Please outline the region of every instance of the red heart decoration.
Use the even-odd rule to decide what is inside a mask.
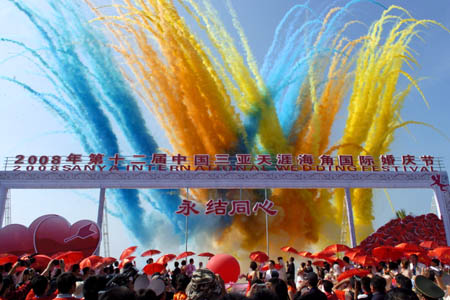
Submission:
[[[419,243],[425,240],[431,240],[435,241],[440,245],[446,245],[445,232],[443,225],[443,221],[433,214],[428,214],[415,217],[408,216],[401,220],[399,219],[395,219],[390,221],[381,227],[374,233],[361,242],[361,245],[367,248],[367,251],[371,251],[372,248],[380,246],[381,244],[394,246],[402,242]]]
[[[72,225],[67,220],[60,216],[54,215],[48,215],[46,218],[41,217],[33,236],[34,241],[34,245],[36,252],[51,255],[59,252],[72,251],[81,251],[86,256],[92,255],[99,245],[100,239],[100,230],[95,222],[88,220],[81,220]]]
[[[0,229],[0,253],[7,253],[17,255],[21,255],[25,253],[34,253],[33,240],[32,235],[28,228],[22,225],[18,224],[10,224]]]

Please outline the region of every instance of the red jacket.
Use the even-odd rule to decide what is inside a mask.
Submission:
[[[6,300],[21,300],[25,299],[25,298],[31,289],[31,283],[29,280],[28,282],[24,284],[19,288],[9,292],[9,293],[5,295],[3,299]]]
[[[36,296],[33,290],[31,290],[28,294],[25,300],[51,300],[57,297],[58,292],[57,290],[53,293],[50,295],[43,297],[36,297]]]

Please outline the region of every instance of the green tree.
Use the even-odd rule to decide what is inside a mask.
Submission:
[[[400,219],[402,219],[406,217],[406,211],[403,209],[399,209],[401,210],[397,210],[396,213],[396,217]]]

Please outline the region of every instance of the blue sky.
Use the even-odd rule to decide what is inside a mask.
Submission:
[[[83,153],[80,143],[62,122],[22,89],[0,79],[0,156],[1,162],[7,156],[22,154],[28,155]],[[430,109],[427,108],[417,91],[413,90],[407,99],[402,113],[403,119],[429,123],[448,135],[450,125],[448,97],[450,93],[450,59],[447,54],[450,47],[450,34],[436,26],[430,25],[420,30],[423,41],[416,39],[412,44],[412,48],[417,52],[416,57],[420,65],[409,72],[418,78],[423,78],[420,86],[430,104]],[[96,219],[98,190],[73,191],[61,190],[12,190],[12,222],[28,225],[38,216],[49,213],[60,214],[72,222],[81,219]],[[272,40],[275,28],[283,16],[292,5],[304,2],[287,0],[232,0],[252,50],[260,65]],[[427,154],[444,157],[445,165],[450,165],[450,141],[428,127],[414,125],[409,127],[410,133],[402,129],[397,131],[391,152],[397,155],[408,154],[420,155]],[[27,42],[31,46],[40,48],[39,40],[31,25],[9,2],[3,1],[0,5],[0,36]],[[422,19],[434,19],[450,29],[450,6],[446,0],[427,1],[415,0],[413,1],[379,1],[386,6],[393,4],[406,8],[414,17]],[[5,60],[18,51],[0,43],[0,75],[7,75],[37,85],[44,89],[46,84],[40,75],[29,71],[29,62],[21,56]],[[389,190],[395,209],[403,208],[415,215],[430,212],[432,192],[428,191]],[[120,221],[120,220],[110,215],[110,229],[111,255],[119,256],[121,250],[135,243]],[[383,191],[375,191],[374,206],[375,220],[374,224],[377,228],[394,216]],[[370,23],[379,17],[382,11],[380,7],[363,1],[353,7],[350,13],[357,19]],[[334,129],[336,133],[341,134],[346,116],[345,104],[339,114],[337,123]],[[228,28],[232,31],[231,21],[224,7],[214,2],[221,13]],[[321,1],[313,0],[310,5],[316,9],[329,5],[331,1]],[[167,251],[180,251],[178,245],[172,245]],[[335,142],[339,135],[335,134],[331,142]],[[165,139],[160,132],[156,139]],[[156,248],[161,245],[150,245]],[[150,117],[146,111],[146,117]]]

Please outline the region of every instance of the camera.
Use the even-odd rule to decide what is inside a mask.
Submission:
[[[29,258],[25,259],[20,259],[18,260],[19,266],[23,266],[28,268],[29,267],[35,262],[35,258],[30,256]]]
[[[135,267],[131,265],[124,269],[123,273],[115,275],[107,282],[106,287],[108,289],[119,286],[124,286],[128,285],[131,281],[134,281],[134,279],[138,273],[138,271]]]

